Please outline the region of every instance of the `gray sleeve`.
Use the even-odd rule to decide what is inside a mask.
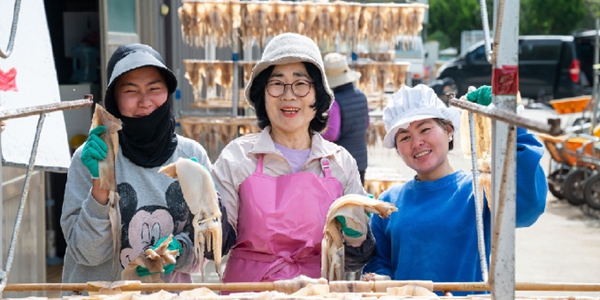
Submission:
[[[355,272],[361,270],[371,258],[375,255],[375,251],[376,243],[373,235],[369,225],[366,239],[360,247],[352,247],[345,244],[345,272]]]
[[[182,232],[174,237],[181,243],[183,249],[182,252],[176,261],[175,270],[182,273],[198,273],[203,263],[201,259],[196,257],[194,250],[194,246],[192,240],[187,232]]]
[[[82,146],[77,150],[73,156],[70,167],[68,172],[61,218],[60,222],[67,245],[66,251],[75,259],[76,263],[88,266],[96,266],[113,258],[113,240],[111,228],[109,220],[109,207],[101,205],[91,196],[92,179],[90,174],[86,167],[82,164],[80,158]]]

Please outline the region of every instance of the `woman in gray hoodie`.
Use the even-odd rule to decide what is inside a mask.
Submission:
[[[162,239],[172,234],[174,238],[169,246],[181,252],[174,265],[167,266],[161,277],[164,282],[192,282],[190,274],[199,272],[203,258],[195,256],[193,249],[192,215],[184,199],[178,181],[158,172],[161,167],[173,163],[179,158],[196,158],[199,163],[210,169],[211,164],[204,148],[195,141],[176,134],[171,95],[177,87],[176,77],[164,64],[161,55],[147,45],[132,44],[121,46],[112,54],[107,67],[108,84],[104,101],[106,110],[122,121],[122,128],[119,132],[119,149],[115,167],[121,217],[121,247],[113,254],[113,236],[109,220],[108,191],[99,188],[98,171],[98,162],[106,157],[106,145],[99,137],[105,130],[102,125],[92,129],[86,143],[75,151],[68,174],[61,220],[61,224],[67,243],[63,272],[63,283],[84,283],[90,281],[110,281],[121,280],[121,271],[147,248],[156,246]],[[228,235],[226,214],[223,209],[224,234]],[[149,275],[147,270],[139,269],[139,276]]]

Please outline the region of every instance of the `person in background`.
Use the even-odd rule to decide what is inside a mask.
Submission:
[[[121,218],[121,247],[115,256],[113,252],[113,236],[109,220],[108,191],[100,188],[98,162],[106,159],[107,145],[99,136],[106,131],[105,125],[92,128],[86,142],[75,151],[69,168],[61,217],[61,224],[67,244],[63,272],[63,283],[84,283],[90,281],[120,281],[122,269],[149,247],[156,247],[163,239],[172,234],[174,238],[168,248],[180,250],[176,263],[165,267],[165,272],[160,278],[167,283],[192,283],[191,274],[199,272],[202,265],[202,258],[195,255],[193,249],[193,228],[191,223],[193,216],[185,201],[178,181],[157,172],[161,167],[173,163],[179,158],[193,158],[209,170],[211,164],[204,148],[198,142],[175,134],[175,121],[172,111],[172,94],[177,86],[176,76],[164,65],[161,55],[146,44],[130,44],[118,47],[107,63],[107,88],[104,100],[106,110],[122,122],[122,128],[119,132],[119,148],[115,168]],[[150,275],[148,269],[138,267],[138,276]],[[223,224],[227,224],[226,214],[223,210]],[[223,232],[227,236],[227,226]]]
[[[449,162],[448,152],[453,149],[459,129],[460,111],[454,107],[446,107],[431,88],[420,84],[414,88],[404,87],[392,96],[385,109],[383,119],[386,130],[383,143],[385,147],[396,150],[406,165],[416,171],[416,176],[404,184],[391,187],[380,196],[380,200],[394,203],[399,210],[386,220],[374,215],[371,221],[372,230],[377,242],[376,254],[364,268],[363,272],[389,276],[394,280],[429,280],[435,282],[483,282],[479,257],[472,174],[461,170],[455,171]],[[517,127],[516,164],[516,227],[526,227],[532,225],[545,210],[547,191],[546,177],[540,163],[544,149],[534,136]],[[483,207],[484,236],[487,260],[490,252],[491,212],[488,205],[489,195],[485,195]],[[484,105],[491,103],[491,88],[485,86],[467,95],[468,100]],[[459,296],[465,293],[454,293]]]
[[[360,181],[355,161],[347,150],[323,139],[319,133],[327,124],[327,113],[333,101],[333,94],[328,85],[319,48],[309,37],[291,33],[284,33],[273,38],[265,48],[260,62],[254,67],[245,91],[246,100],[255,110],[261,132],[240,137],[229,143],[223,150],[213,166],[212,175],[227,211],[229,220],[237,235],[226,266],[223,282],[253,282],[289,279],[302,275],[314,278],[321,278],[321,244],[326,217],[330,205],[341,196],[352,193],[367,195]],[[360,270],[372,255],[375,247],[374,241],[367,226],[367,232],[361,232],[343,219],[339,220],[345,239],[345,261],[346,271],[353,272]],[[368,225],[368,218],[364,213],[364,225]]]
[[[329,53],[324,58],[324,65],[328,83],[333,90],[335,100],[329,112],[329,121],[326,131],[321,135],[327,140],[335,143],[345,148],[353,156],[356,161],[360,176],[361,182],[364,186],[364,178],[368,163],[367,143],[366,139],[367,131],[369,124],[369,114],[368,101],[366,95],[361,91],[355,87],[353,83],[357,81],[362,75],[358,72],[351,70],[348,65],[347,57],[338,53]]]

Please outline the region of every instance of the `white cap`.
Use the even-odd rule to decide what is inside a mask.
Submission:
[[[453,107],[448,107],[439,99],[434,90],[427,86],[419,84],[413,88],[404,86],[394,94],[388,102],[383,113],[383,120],[386,131],[383,141],[384,147],[391,149],[395,147],[395,137],[397,132],[400,128],[405,129],[409,127],[412,122],[420,120],[435,118],[445,119],[451,121],[454,128],[454,137],[458,135],[460,124],[460,109]]]

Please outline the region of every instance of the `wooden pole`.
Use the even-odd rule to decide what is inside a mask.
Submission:
[[[77,109],[85,107],[90,107],[94,102],[90,99],[86,99],[82,100],[76,100],[35,106],[18,108],[16,109],[6,109],[0,110],[0,120],[5,120],[24,117],[57,111],[67,110],[72,109]]]
[[[114,288],[114,290],[127,291],[157,291],[161,290],[174,291],[178,291],[191,290],[204,287],[214,291],[219,291],[223,290],[235,292],[250,291],[270,291],[275,290],[276,284],[272,282],[246,283],[144,283],[134,282],[134,283]],[[7,284],[3,292],[22,292],[45,291],[69,291],[82,292],[87,291],[96,292],[103,289],[110,290],[110,289],[88,283],[73,284],[51,283],[25,283],[21,284]],[[555,291],[578,292],[600,292],[600,283],[574,283],[520,282],[516,282],[516,291]],[[489,285],[485,283],[458,283],[434,283],[432,288],[436,291],[490,291]]]

